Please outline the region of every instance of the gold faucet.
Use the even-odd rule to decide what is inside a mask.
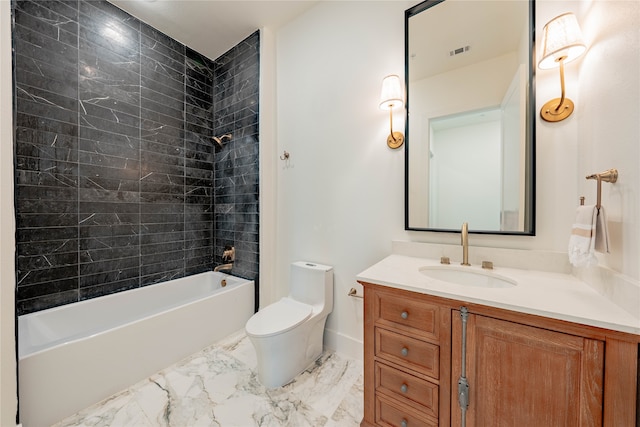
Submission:
[[[461,235],[461,243],[463,250],[463,257],[461,265],[465,266],[469,266],[471,265],[468,261],[468,224],[469,223],[465,222],[462,224]]]
[[[231,263],[226,263],[228,264],[223,264],[219,265],[214,268],[214,272],[223,272],[230,273],[233,267],[233,264]]]

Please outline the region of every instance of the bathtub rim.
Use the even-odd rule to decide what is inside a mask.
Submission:
[[[129,325],[147,320],[161,315],[165,313],[177,310],[183,307],[211,297],[232,291],[236,286],[246,283],[255,283],[255,281],[226,273],[216,272],[210,270],[191,275],[130,289],[80,301],[22,315],[17,317],[16,328],[17,359],[18,363],[28,358],[59,347],[73,344],[85,339],[94,338],[112,331],[124,328]],[[25,339],[21,339],[21,319],[27,322],[29,317],[36,317],[66,309],[70,306],[95,304],[98,299],[104,302],[113,299],[122,298],[124,293],[134,293],[149,292],[150,287],[159,286],[176,285],[176,282],[186,279],[192,279],[200,275],[210,275],[220,276],[220,280],[234,279],[223,288],[219,283],[218,287],[208,294],[196,297],[163,307],[163,309],[122,322],[107,328],[101,327],[73,335],[52,345],[37,346],[37,350],[24,354],[20,344]]]

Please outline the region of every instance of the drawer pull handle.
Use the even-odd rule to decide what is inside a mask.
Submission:
[[[400,388],[401,392],[403,393],[407,393],[408,389],[408,386],[406,384],[402,384]]]
[[[401,422],[401,427],[408,427],[408,423],[406,419],[402,419]]]
[[[401,316],[401,318],[406,320],[407,318],[408,320],[408,312],[406,311],[402,311]]]
[[[404,347],[401,350],[401,355],[405,357],[408,356],[408,348]]]

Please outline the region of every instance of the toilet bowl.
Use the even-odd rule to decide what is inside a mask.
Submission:
[[[309,262],[296,262],[291,264],[290,285],[289,295],[255,313],[246,324],[245,330],[256,351],[258,377],[261,383],[268,388],[279,387],[286,384],[319,358],[323,350],[323,337],[325,322],[333,307],[333,267]]]

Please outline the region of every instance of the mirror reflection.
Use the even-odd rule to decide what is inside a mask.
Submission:
[[[457,231],[463,222],[469,222],[470,232],[504,234],[533,234],[533,177],[532,173],[534,136],[532,70],[533,2],[521,1],[488,1],[428,0],[406,11],[407,128],[406,167],[406,228],[412,230],[439,231]]]

